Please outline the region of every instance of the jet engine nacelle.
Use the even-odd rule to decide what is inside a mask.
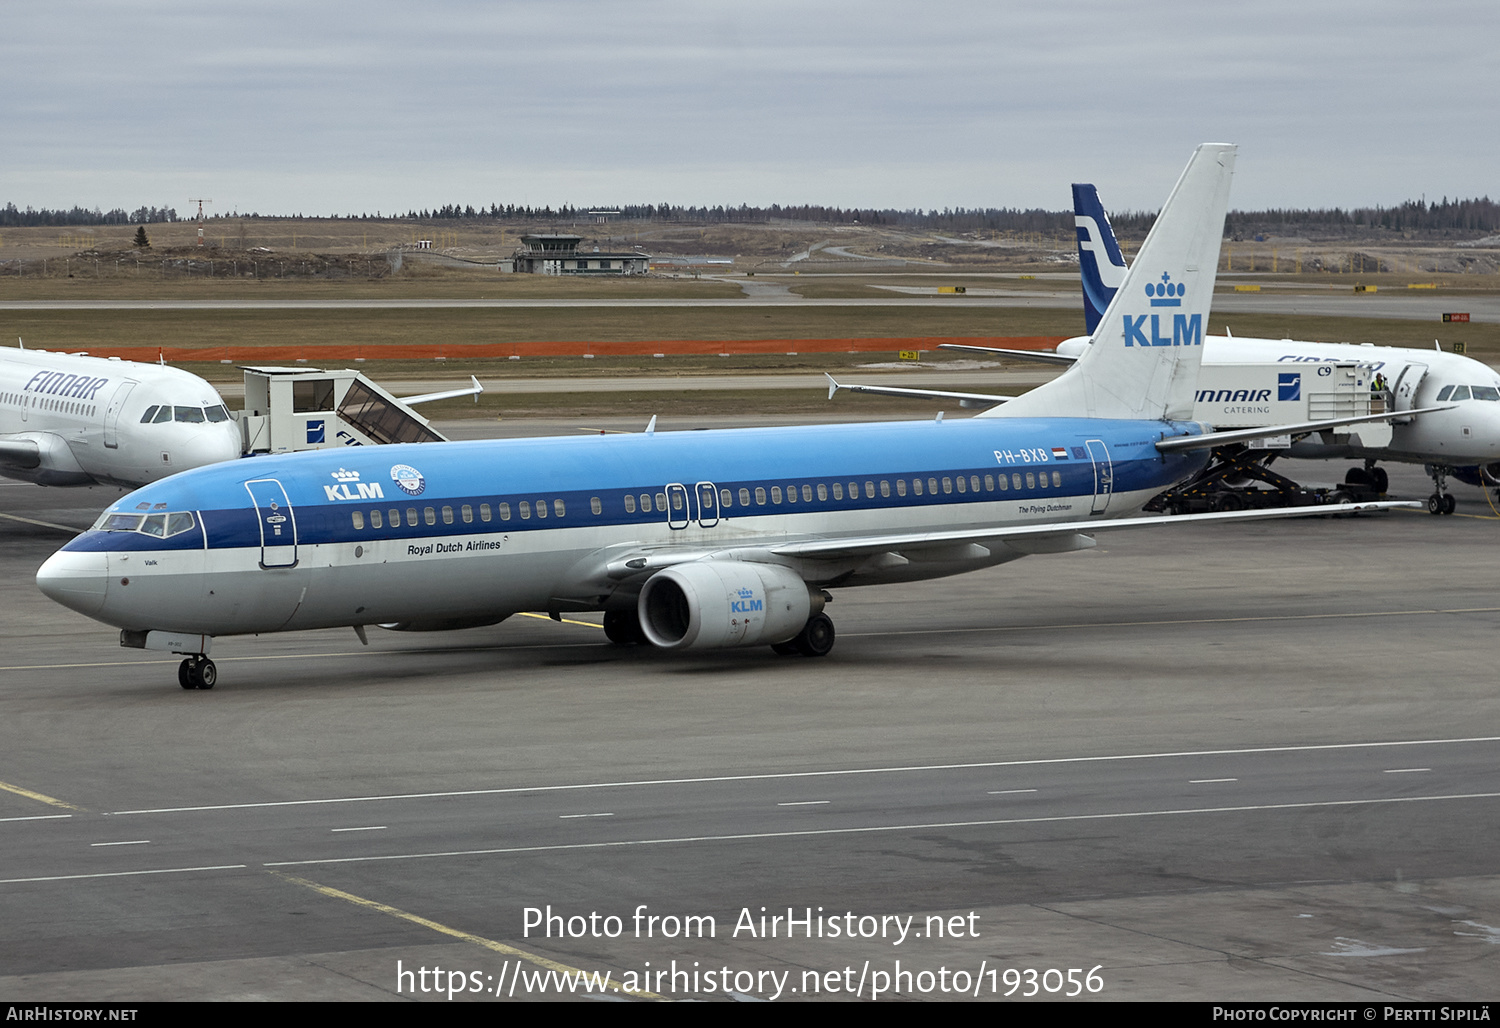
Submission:
[[[799,574],[779,565],[726,561],[699,561],[674,566],[658,572],[645,582],[637,602],[641,628],[651,644],[666,649],[713,649],[784,643],[799,634],[813,612],[813,597]]]

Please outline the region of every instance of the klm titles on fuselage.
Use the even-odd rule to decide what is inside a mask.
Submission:
[[[339,481],[337,485],[329,486],[324,484],[325,493],[329,501],[347,500],[385,499],[380,483],[360,483],[360,473],[341,468],[330,475]]]

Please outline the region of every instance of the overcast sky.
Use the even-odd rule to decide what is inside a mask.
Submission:
[[[549,0],[190,3],[171,0],[5,2],[0,37],[0,205],[190,208],[189,197],[212,197],[211,213],[375,213],[454,204],[824,204],[848,207],[1069,207],[1069,182],[1095,181],[1110,210],[1157,209],[1198,141],[1240,143],[1233,208],[1387,205],[1413,198],[1500,196],[1500,5],[1485,0],[1189,2],[813,2],[682,0]]]

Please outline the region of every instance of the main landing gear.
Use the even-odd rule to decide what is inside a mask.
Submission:
[[[786,642],[772,645],[773,652],[783,655],[800,654],[810,657],[824,657],[832,650],[835,640],[835,629],[832,621],[825,613],[819,612],[810,618],[796,637]]]
[[[216,664],[204,655],[196,655],[183,660],[178,667],[178,682],[184,690],[202,689],[206,690],[214,688],[217,678]]]
[[[1450,515],[1454,513],[1456,506],[1456,498],[1450,493],[1445,492],[1446,479],[1448,472],[1448,468],[1437,465],[1427,465],[1425,469],[1434,482],[1435,492],[1428,498],[1427,505],[1430,514],[1437,515]]]
[[[628,646],[643,645],[648,642],[641,627],[638,614],[634,609],[605,611],[603,618],[603,629],[609,642],[617,646]]]

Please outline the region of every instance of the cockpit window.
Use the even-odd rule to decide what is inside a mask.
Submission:
[[[160,408],[158,405],[153,405],[146,410],[141,419],[142,424],[150,424]]]
[[[1468,386],[1456,386],[1450,399],[1456,401],[1470,399],[1470,390]]]
[[[161,406],[153,423],[158,424],[172,421],[172,408],[169,404]]]
[[[1436,398],[1436,402],[1444,402],[1450,399],[1451,396],[1455,387],[1450,385],[1442,388]]]
[[[174,421],[185,423],[203,423],[205,419],[204,411],[200,408],[194,407],[176,406],[174,410]]]
[[[1477,400],[1500,401],[1500,388],[1489,386],[1476,386],[1472,386],[1473,398]]]
[[[205,409],[208,421],[214,423],[219,423],[229,420],[229,415],[226,409],[223,405],[215,405]]]
[[[104,514],[94,526],[95,530],[114,532],[136,532],[158,538],[168,538],[193,530],[196,526],[196,517],[191,511],[174,513],[146,515],[136,514]]]

